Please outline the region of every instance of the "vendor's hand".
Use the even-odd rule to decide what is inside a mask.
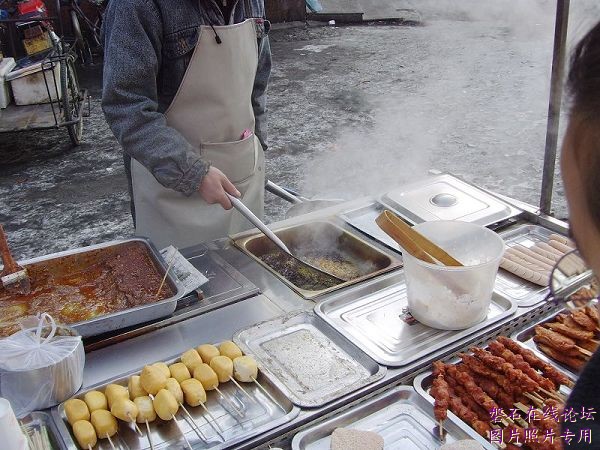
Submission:
[[[230,180],[218,169],[214,167],[210,167],[207,173],[204,177],[198,189],[201,196],[207,203],[212,204],[219,203],[224,209],[228,210],[232,208],[231,202],[227,195],[227,193],[235,197],[241,197],[240,193]]]

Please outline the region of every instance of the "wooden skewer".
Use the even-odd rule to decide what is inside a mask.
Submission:
[[[537,397],[529,393],[524,393],[523,395],[531,400],[538,408],[543,406],[543,402]]]
[[[253,402],[258,404],[257,400],[248,393],[232,376],[230,379],[230,381],[231,381]]]
[[[92,446],[91,448],[90,444],[88,444],[88,450],[92,450]]]
[[[543,393],[549,397],[559,401],[563,402],[567,399],[564,395],[559,392],[555,392],[555,393],[548,391],[543,388],[539,387],[539,391]]]
[[[522,412],[526,414],[527,414],[529,410],[525,405],[520,402],[516,402],[518,403],[514,403],[513,405]]]
[[[174,263],[176,258],[174,254],[173,256],[162,279],[161,283],[155,295],[155,297],[158,297],[161,291],[166,280],[168,274]]]
[[[438,422],[439,428],[439,437],[440,441],[444,442],[444,438],[443,431],[444,431],[443,426],[443,420],[441,419],[440,418]]]
[[[179,423],[175,417],[176,416],[172,415],[172,419],[175,423],[186,444],[189,449],[192,450],[194,450],[193,449],[183,431]]]
[[[130,421],[133,425],[139,435],[139,436],[143,437],[143,434],[141,430],[134,419],[132,419],[131,415],[128,414],[127,416],[130,420]]]
[[[576,346],[579,352],[586,356],[590,357],[594,354],[592,352],[588,350],[578,346]]]
[[[189,412],[182,403],[179,403],[180,406],[187,418],[192,421],[193,426],[192,427],[200,439],[206,443],[208,442],[207,438],[202,434],[198,425],[194,419]]]
[[[224,438],[222,434],[220,434],[224,431],[222,429],[214,417],[207,408],[204,403],[200,403],[202,407],[210,418],[211,419],[210,421],[205,418],[205,419],[217,433],[224,442]]]
[[[215,389],[232,408],[238,413],[240,417],[243,417],[244,415],[243,413],[232,400],[226,397],[219,389],[220,388],[215,387]]]
[[[154,450],[154,446],[151,437],[151,433],[148,421],[146,419],[145,424],[146,424],[147,436],[151,450]]]
[[[107,434],[106,433],[106,438],[107,438],[111,446],[112,450],[116,450],[116,448],[109,435]]]
[[[252,378],[252,380],[261,390],[270,400],[278,406],[285,412],[286,412],[284,408],[279,403],[255,378]]]

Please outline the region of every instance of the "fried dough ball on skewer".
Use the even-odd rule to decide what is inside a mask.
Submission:
[[[77,420],[72,426],[75,437],[81,449],[87,450],[95,446],[97,442],[97,437],[96,432],[92,424],[87,420]]]
[[[210,363],[214,357],[216,357],[220,355],[218,348],[213,345],[209,344],[204,344],[197,347],[197,351],[201,357],[203,362],[210,365]]]
[[[196,367],[194,371],[194,378],[201,382],[203,388],[207,391],[213,390],[217,388],[219,384],[219,380],[217,374],[207,363],[203,363]]]
[[[134,422],[136,419],[139,411],[135,403],[128,399],[119,399],[114,402],[111,408],[111,413],[117,418],[126,422]]]
[[[80,420],[90,420],[90,412],[87,405],[83,400],[77,399],[68,399],[64,404],[64,410],[67,417],[68,422],[72,425],[76,422]]]
[[[84,396],[84,400],[89,409],[90,413],[98,409],[108,409],[108,403],[106,397],[102,392],[94,390],[87,392]]]
[[[142,397],[137,397],[133,400],[138,409],[138,414],[135,420],[139,423],[151,422],[155,420],[157,416],[153,405],[152,399],[148,396],[140,396]]]
[[[117,420],[109,411],[105,410],[94,410],[91,415],[91,422],[95,430],[98,437],[103,439],[109,437],[111,437],[117,433],[118,429]]]
[[[201,357],[199,353],[194,349],[189,349],[181,355],[181,362],[187,367],[189,372],[193,374],[194,368],[203,362]]]
[[[188,368],[184,363],[180,362],[169,366],[170,372],[170,377],[174,378],[180,383],[185,380],[191,378],[190,370]]]
[[[167,378],[161,369],[153,365],[148,365],[143,368],[140,377],[140,382],[143,389],[149,394],[156,395],[160,390],[165,388]]]
[[[171,392],[165,389],[161,389],[156,395],[153,401],[154,410],[159,417],[164,420],[171,420],[177,412],[179,408],[179,405],[176,399]]]
[[[239,347],[235,343],[231,341],[225,341],[220,344],[218,348],[220,355],[225,356],[233,360],[238,357],[242,356],[243,354]]]
[[[181,387],[183,391],[185,400],[187,404],[193,407],[198,406],[206,402],[206,393],[201,382],[195,378],[191,378],[182,382]]]
[[[152,364],[152,366],[154,366],[160,369],[163,374],[168,378],[171,376],[169,368],[167,364],[163,362],[157,362]]]
[[[230,380],[233,375],[233,361],[225,356],[215,356],[211,361],[209,365],[214,370],[218,377],[220,383],[224,383]]]
[[[258,375],[258,367],[256,361],[250,356],[239,356],[233,360],[234,372],[234,376],[237,381],[244,382],[251,382],[257,379]]]
[[[108,407],[110,409],[113,403],[120,399],[129,399],[129,393],[127,389],[123,386],[116,384],[109,384],[105,389],[104,393],[107,399]]]
[[[140,376],[134,375],[129,378],[128,382],[128,386],[129,396],[131,400],[133,400],[138,397],[146,396],[147,394],[146,390],[142,387],[141,382]]]
[[[178,403],[183,403],[184,397],[182,390],[178,381],[174,378],[171,378],[167,379],[166,389],[174,396]]]

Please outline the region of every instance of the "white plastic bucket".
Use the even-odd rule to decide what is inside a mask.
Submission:
[[[482,226],[471,223],[456,221],[433,221],[415,225],[414,229],[446,251],[462,263],[464,267],[451,267],[427,263],[404,252],[404,266],[407,283],[407,297],[409,309],[414,318],[425,325],[435,328],[449,330],[465,329],[478,323],[487,316],[498,269],[505,247],[503,240],[494,232]]]

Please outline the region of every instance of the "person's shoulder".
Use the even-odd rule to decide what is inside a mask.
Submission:
[[[158,10],[157,4],[156,0],[119,0],[117,1],[109,2],[108,13],[135,13],[137,12],[142,13],[146,12],[150,10]]]

